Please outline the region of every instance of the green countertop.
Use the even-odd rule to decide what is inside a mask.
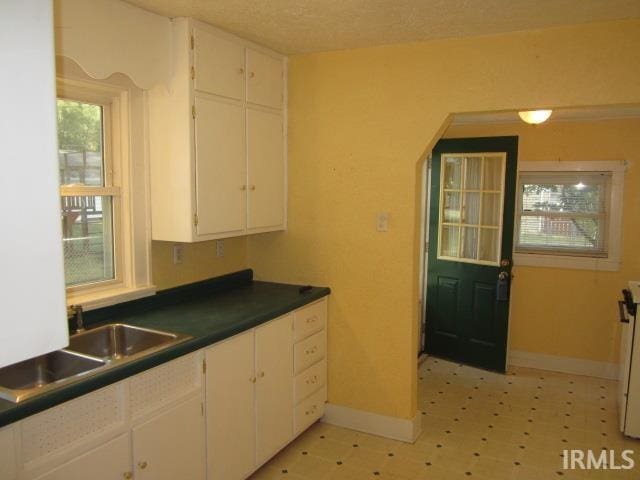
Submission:
[[[183,355],[208,346],[284,314],[330,294],[329,288],[314,287],[301,294],[301,286],[257,281],[252,281],[252,272],[247,270],[208,281],[159,293],[155,296],[95,312],[87,312],[85,322],[90,325],[117,322],[189,335],[193,338],[161,351],[60,388],[16,404],[0,399],[0,427],[15,422],[28,416],[123,379]]]

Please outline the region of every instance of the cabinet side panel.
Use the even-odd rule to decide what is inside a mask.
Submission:
[[[0,177],[0,216],[3,228],[0,244],[4,253],[0,278],[2,292],[2,314],[0,318],[0,368],[68,345],[68,337],[65,307],[65,289],[60,211],[56,124],[56,104],[52,2],[8,0],[0,2],[0,60],[4,70],[0,77],[0,90],[2,94],[2,118],[0,132],[0,143],[2,150],[2,173]],[[33,286],[43,286],[38,288],[35,302]]]
[[[256,329],[256,365],[257,373],[256,396],[256,436],[257,440],[256,453],[257,463],[261,464],[273,455],[293,438],[293,346],[293,315],[289,314],[281,318],[264,325]]]
[[[254,469],[255,463],[254,351],[254,332],[252,330],[210,348],[206,353],[207,372],[206,377],[207,457],[208,479],[245,479]]]
[[[172,36],[172,69],[171,82],[169,90],[162,84],[154,88],[148,94],[149,114],[149,139],[152,216],[152,239],[157,240],[190,242],[193,236],[193,216],[195,212],[193,207],[192,188],[194,177],[192,161],[193,129],[191,90],[189,73],[190,63],[188,21],[174,21]]]

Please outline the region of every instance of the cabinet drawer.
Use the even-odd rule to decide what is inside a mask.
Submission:
[[[295,435],[297,435],[307,428],[324,414],[324,406],[326,399],[326,386],[301,403],[295,408],[295,414],[294,429]]]
[[[326,324],[327,310],[327,301],[325,300],[309,305],[294,312],[294,341],[298,341],[324,328]]]
[[[326,382],[326,360],[322,360],[299,374],[295,377],[294,388],[294,402],[297,404],[317,390],[324,386]]]
[[[296,375],[301,372],[309,366],[321,359],[325,357],[326,343],[326,331],[323,330],[294,345],[294,371]]]

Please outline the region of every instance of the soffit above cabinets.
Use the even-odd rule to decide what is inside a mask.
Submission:
[[[539,0],[535,1],[485,0],[479,3],[466,0],[336,0],[273,0],[260,2],[231,0],[126,0],[131,4],[168,17],[186,16],[195,18],[286,54],[292,54],[366,47],[443,38],[476,36],[640,17],[640,3],[636,0]]]

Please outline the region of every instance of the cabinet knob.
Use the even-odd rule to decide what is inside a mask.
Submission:
[[[250,72],[249,75],[250,78],[254,78],[255,77],[255,73],[254,72]]]
[[[146,461],[142,461],[138,463],[138,467],[141,469],[147,469],[145,468],[149,465],[148,464]]]
[[[131,480],[133,477],[132,472],[126,472],[123,474],[123,478],[126,480]]]
[[[317,317],[315,314],[314,316],[307,318],[306,322],[309,323],[315,323],[316,319],[317,321]]]
[[[240,74],[244,74],[244,68],[240,67],[238,70],[239,75]]]
[[[238,188],[240,188],[240,190],[245,191],[246,189],[246,185],[242,185]]]
[[[250,377],[249,381],[252,383],[256,383],[256,377]]]
[[[251,185],[249,186],[250,190],[254,191],[255,189],[256,191],[256,187],[255,185]]]
[[[264,378],[265,374],[264,370],[263,372],[262,370],[259,374],[260,379],[261,378]]]

